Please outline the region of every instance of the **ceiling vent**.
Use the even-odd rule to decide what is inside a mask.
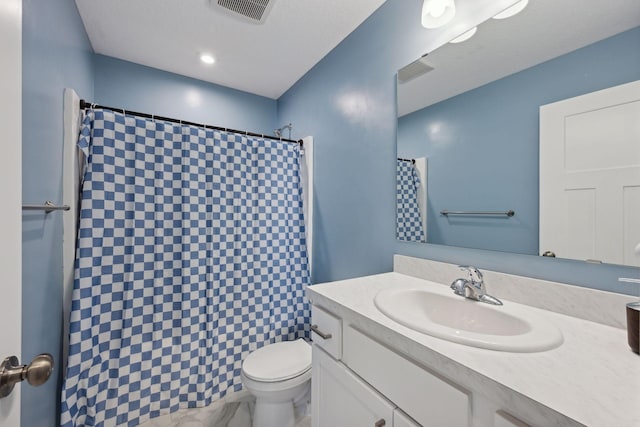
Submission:
[[[414,79],[422,75],[434,70],[434,68],[426,62],[427,55],[424,55],[419,59],[404,67],[398,71],[398,81],[400,84],[405,83]]]
[[[212,7],[226,12],[236,17],[239,17],[246,21],[257,24],[262,24],[266,19],[276,0],[209,0]]]

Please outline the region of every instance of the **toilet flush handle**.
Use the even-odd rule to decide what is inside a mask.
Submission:
[[[374,425],[374,427],[384,427],[386,425],[386,421],[383,419],[379,419]]]

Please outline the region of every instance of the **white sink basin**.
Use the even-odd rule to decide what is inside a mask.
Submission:
[[[444,295],[427,291],[423,289],[389,289],[378,292],[374,301],[377,308],[384,314],[393,320],[416,331],[447,340],[471,346],[494,350],[516,352],[536,352],[548,350],[559,346],[563,341],[563,335],[557,327],[525,306],[508,302],[501,306],[495,306],[454,295]]]

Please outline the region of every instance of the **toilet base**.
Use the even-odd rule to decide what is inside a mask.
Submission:
[[[309,398],[311,370],[304,374],[284,382],[276,383],[262,383],[251,380],[247,378],[243,375],[243,382],[245,386],[256,399],[253,416],[252,427],[295,427],[295,405],[299,405]]]
[[[284,402],[270,402],[257,399],[255,404],[252,427],[295,427],[295,418],[293,402],[292,401]]]

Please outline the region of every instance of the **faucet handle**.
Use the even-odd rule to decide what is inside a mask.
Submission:
[[[457,266],[463,271],[467,271],[469,275],[469,279],[473,282],[482,284],[483,282],[483,275],[478,268],[477,268],[473,266],[462,265]],[[475,272],[477,279],[476,281],[473,276]]]
[[[461,296],[465,296],[465,288],[469,282],[465,279],[459,278],[460,279],[456,279],[450,286],[450,290],[451,288],[454,292],[454,293]]]

